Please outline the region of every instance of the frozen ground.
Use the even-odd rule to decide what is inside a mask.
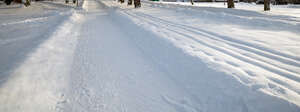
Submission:
[[[0,111],[20,112],[43,112],[54,111],[77,112],[175,112],[300,112],[300,107],[300,48],[299,18],[298,14],[286,15],[275,11],[269,13],[253,10],[228,9],[212,7],[195,7],[165,3],[143,2],[142,8],[138,9],[107,0],[100,1],[94,0],[85,0],[79,9],[72,5],[65,5],[61,2],[42,2],[28,8],[18,7],[0,10],[0,65]]]

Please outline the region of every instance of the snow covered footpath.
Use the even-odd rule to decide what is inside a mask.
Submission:
[[[85,0],[80,10],[69,10],[70,7],[59,8],[59,12],[54,10],[53,21],[45,16],[40,16],[48,19],[31,19],[27,21],[16,15],[11,15],[17,20],[9,20],[1,23],[3,27],[1,31],[7,27],[9,34],[1,32],[0,63],[8,66],[0,68],[0,111],[22,112],[52,112],[56,111],[71,112],[97,112],[101,111],[108,112],[296,112],[300,111],[300,86],[299,67],[300,63],[299,50],[299,23],[281,16],[260,14],[255,12],[239,10],[208,8],[173,7],[173,5],[156,4],[149,2],[143,2],[142,8],[137,9],[109,0]],[[10,23],[21,25],[32,25],[41,21],[38,28],[31,27],[39,32],[33,32],[24,36],[18,36],[13,33],[16,27],[9,27]],[[18,54],[19,49],[23,50],[25,48],[31,49],[24,54]],[[9,58],[15,51],[18,56],[14,58]],[[62,6],[54,3],[43,3],[53,6]],[[37,44],[30,46],[30,40]],[[33,41],[42,37],[42,41]],[[42,23],[49,24],[46,28]],[[22,57],[21,61],[14,60]],[[31,39],[22,39],[26,37]]]

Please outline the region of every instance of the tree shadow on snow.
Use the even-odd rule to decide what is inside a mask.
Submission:
[[[38,46],[48,39],[59,25],[60,24],[69,16],[55,16],[50,19],[49,18],[47,22],[39,23],[41,24],[30,23],[13,25],[5,26],[0,28],[0,40],[1,38],[0,47],[0,80],[0,87],[10,78],[12,74],[14,74],[15,70],[19,68],[30,55],[32,53],[38,48]],[[47,23],[51,21],[51,24]]]

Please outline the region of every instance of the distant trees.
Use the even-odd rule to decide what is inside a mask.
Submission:
[[[132,0],[128,0],[128,4],[126,5],[132,5]]]
[[[264,4],[264,11],[269,11],[270,9],[270,0],[263,0],[258,2],[263,2]],[[227,7],[230,8],[235,8],[234,4],[234,0],[227,0]],[[224,3],[225,3],[225,2],[224,1]]]
[[[140,0],[128,0],[127,3],[127,5],[132,5],[133,3],[135,8],[140,8],[141,7],[141,3]],[[124,0],[118,0],[118,2],[123,3],[126,1]]]
[[[76,3],[77,8],[79,5],[78,0],[73,0],[71,1],[75,4]],[[65,0],[65,3],[68,4],[69,2],[69,0]]]
[[[134,7],[136,8],[140,8],[141,6],[140,0],[134,0]]]
[[[31,3],[30,4],[31,1],[30,0],[26,0],[24,4],[27,8]]]
[[[6,5],[10,5],[12,1],[13,0],[6,0],[4,1]]]
[[[234,0],[227,0],[227,4],[228,8],[234,8],[235,7],[234,4]]]
[[[6,5],[10,5],[13,1],[17,3],[22,3],[22,1],[20,0],[4,0],[4,1]],[[26,0],[24,4],[26,7],[30,5],[31,4],[31,0]]]

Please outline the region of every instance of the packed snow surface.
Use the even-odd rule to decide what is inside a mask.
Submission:
[[[26,7],[15,5],[8,7],[0,6],[0,112],[116,112],[300,112],[300,17],[298,12],[292,12],[300,9],[295,6],[291,5],[287,7],[273,7],[274,11],[264,13],[257,8],[261,6],[243,4],[237,5],[237,9],[225,9],[220,4],[208,3],[191,6],[185,3],[142,2],[142,8],[136,9],[126,4],[121,4],[111,0],[85,0],[77,7],[73,4],[65,4],[61,1],[34,2],[32,6]],[[244,5],[252,9],[240,8]]]

